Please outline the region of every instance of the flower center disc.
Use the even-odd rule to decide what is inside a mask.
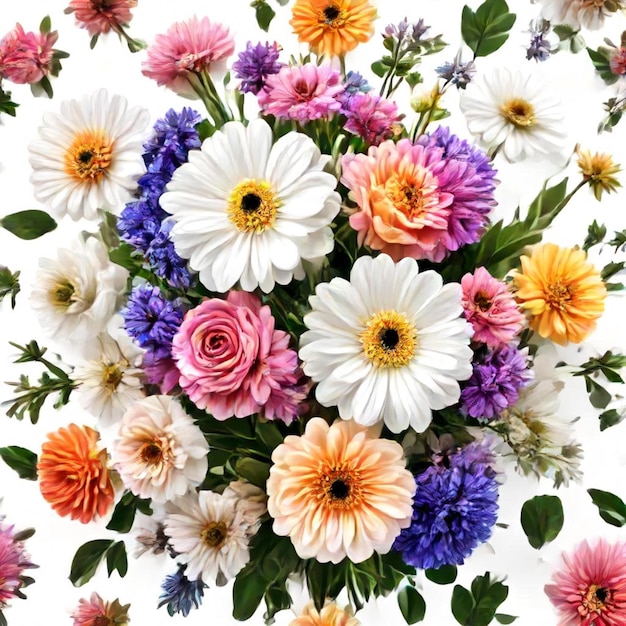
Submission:
[[[234,188],[228,200],[228,213],[231,222],[242,232],[262,232],[273,225],[280,202],[269,183],[263,180],[259,181],[247,179],[241,182]]]
[[[603,587],[594,584],[590,586],[587,592],[583,597],[582,606],[583,615],[588,615],[589,613],[593,613],[599,615],[607,608],[607,604],[611,602],[612,598],[611,591]]]
[[[317,495],[327,507],[333,508],[350,509],[359,504],[362,498],[358,471],[349,468],[337,467],[333,467],[326,465],[321,470],[319,474],[319,480],[317,490]]]
[[[417,344],[417,335],[415,327],[407,320],[405,316],[393,310],[378,313],[370,318],[359,338],[363,346],[364,355],[380,367],[402,367],[407,365],[414,357]]]
[[[63,307],[69,307],[75,300],[73,297],[75,293],[75,287],[67,280],[56,284],[54,288],[50,294],[53,304]]]
[[[520,128],[531,127],[535,125],[536,121],[534,108],[532,104],[520,98],[513,98],[506,101],[501,107],[501,113],[509,122],[515,126]]]
[[[201,538],[206,545],[213,548],[220,548],[225,542],[227,534],[227,528],[225,522],[211,522],[201,531]]]
[[[553,308],[561,310],[565,310],[567,305],[571,300],[572,295],[570,289],[567,285],[564,285],[557,281],[548,285],[546,291],[546,302]]]
[[[385,186],[385,194],[397,210],[402,212],[410,222],[419,220],[433,208],[439,204],[439,196],[437,189],[436,180],[429,180],[428,173],[424,172],[418,172],[413,176],[401,176],[395,173],[390,177]]]
[[[65,154],[65,170],[67,174],[81,181],[90,181],[99,182],[112,161],[112,142],[106,138],[102,131],[83,131],[75,136],[74,141]]]
[[[322,14],[323,16],[322,23],[326,26],[332,28],[339,28],[343,25],[345,20],[342,17],[340,9],[334,4],[331,4],[324,9]]]
[[[161,462],[163,458],[163,451],[161,446],[157,442],[151,441],[152,442],[147,442],[141,447],[139,455],[142,460],[143,461],[150,465],[155,465]]]

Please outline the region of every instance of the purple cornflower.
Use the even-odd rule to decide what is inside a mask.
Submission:
[[[170,237],[170,233],[173,223],[168,221],[161,223],[161,228],[151,241],[146,253],[147,259],[156,275],[166,279],[174,287],[184,289],[189,287],[191,283],[191,274],[187,268],[187,264],[185,260],[181,259],[175,251],[174,244]]]
[[[384,140],[393,137],[393,126],[398,123],[402,117],[398,112],[395,102],[383,98],[378,95],[369,93],[357,93],[346,102],[342,111],[347,118],[344,126],[346,130],[362,138],[367,142],[373,145],[377,145]]]
[[[469,380],[462,384],[463,388],[461,394],[461,409],[465,414],[482,421],[486,421],[498,418],[503,411],[518,400],[520,389],[532,380],[532,370],[528,368],[527,359],[528,349],[519,350],[516,346],[510,344],[499,347],[494,350],[488,349],[481,349],[475,357],[472,375]]]
[[[168,615],[172,616],[177,613],[182,613],[183,617],[187,617],[193,608],[198,608],[202,603],[202,599],[204,594],[204,590],[207,586],[200,578],[193,580],[188,579],[184,573],[187,565],[183,565],[178,568],[177,573],[166,576],[161,586],[163,592],[159,598],[160,601],[157,608],[167,604]]]
[[[459,89],[465,89],[467,85],[472,81],[476,71],[474,61],[464,62],[461,61],[460,51],[456,56],[453,62],[447,62],[435,69],[436,73],[444,80],[453,84]]]
[[[405,563],[421,569],[438,568],[444,565],[461,565],[476,547],[487,540],[497,519],[498,503],[498,485],[495,478],[496,474],[489,462],[489,452],[484,453],[476,446],[466,453],[462,450],[449,457],[449,468],[443,464],[430,466],[415,478],[417,489],[414,499],[412,518],[410,526],[402,531],[395,541],[393,548],[401,553]]]
[[[235,76],[241,80],[241,91],[245,93],[250,92],[256,95],[263,89],[267,76],[278,73],[283,65],[278,59],[281,48],[275,41],[273,44],[259,42],[254,46],[249,40],[245,50],[239,53],[238,60],[234,62],[232,68],[236,72]]]

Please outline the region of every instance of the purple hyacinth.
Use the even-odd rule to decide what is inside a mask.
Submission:
[[[256,95],[263,89],[267,76],[278,73],[283,65],[278,60],[280,49],[279,45],[275,41],[272,45],[267,42],[263,44],[260,42],[254,45],[250,42],[248,42],[245,50],[238,54],[238,60],[234,62],[232,67],[235,72],[235,76],[241,80],[241,91],[245,93],[251,92]]]
[[[488,349],[483,349],[475,356],[472,375],[469,380],[462,384],[461,401],[461,409],[465,414],[482,421],[498,418],[504,410],[515,403],[518,399],[520,389],[532,380],[532,370],[528,368],[527,359],[528,349],[520,350],[515,345],[505,345],[494,350]]]
[[[417,489],[414,499],[412,518],[410,526],[402,531],[395,541],[393,548],[401,553],[404,561],[408,564],[421,569],[438,568],[444,565],[461,565],[477,546],[489,539],[497,519],[498,503],[498,485],[493,468],[486,460],[489,455],[481,455],[477,449],[473,449],[467,454],[462,451],[449,457],[449,467],[442,465],[430,466],[415,478]]]
[[[169,281],[171,285],[177,288],[185,289],[189,287],[192,279],[185,260],[181,259],[175,250],[174,244],[170,236],[170,232],[173,224],[169,221],[165,221],[161,225],[160,229],[151,242],[146,252],[147,258],[155,274]]]

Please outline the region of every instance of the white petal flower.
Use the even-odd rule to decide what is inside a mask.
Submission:
[[[506,68],[496,68],[491,75],[483,77],[482,81],[472,82],[461,97],[460,106],[465,116],[470,132],[479,137],[490,151],[501,151],[509,161],[518,161],[537,154],[556,154],[564,147],[567,135],[561,103],[551,95],[551,90],[532,74],[514,73]]]
[[[566,23],[577,29],[582,27],[592,30],[599,30],[604,24],[605,18],[609,17],[620,9],[626,9],[626,4],[621,0],[539,0],[543,5],[542,14],[545,18],[556,24]]]
[[[33,171],[31,177],[35,198],[52,210],[59,218],[67,214],[73,219],[96,219],[98,208],[119,212],[137,188],[137,179],[146,171],[141,157],[143,140],[148,127],[149,115],[148,110],[138,107],[129,108],[126,99],[118,94],[110,96],[106,90],[102,89],[81,99],[62,102],[59,113],[48,113],[44,115],[38,138],[29,145],[30,161]]]
[[[31,293],[30,304],[38,316],[41,325],[45,332],[57,340],[71,340],[75,344],[87,338],[91,338],[102,331],[117,310],[122,301],[128,275],[127,270],[109,261],[107,248],[102,242],[94,237],[88,237],[86,241],[79,239],[75,241],[72,249],[59,248],[57,259],[42,258],[39,262],[39,267]]]
[[[176,400],[169,396],[154,395],[136,402],[124,416],[111,453],[112,461],[119,473],[125,486],[141,498],[151,498],[156,502],[165,502],[187,493],[188,489],[197,486],[205,477],[208,466],[207,455],[209,447],[204,436],[199,428]]]
[[[442,284],[442,279],[434,270],[419,273],[417,262],[407,258],[395,264],[389,256],[382,254],[375,258],[361,257],[354,264],[349,281],[339,278],[318,286],[310,301],[313,311],[305,316],[304,322],[310,330],[302,334],[299,354],[306,374],[319,384],[316,391],[317,400],[324,406],[337,405],[341,417],[368,426],[382,419],[392,432],[399,432],[411,426],[420,433],[427,428],[432,418],[431,409],[442,409],[458,401],[460,390],[458,382],[471,376],[472,351],[469,346],[472,327],[460,316],[462,312],[460,284]]]
[[[340,197],[334,190],[337,184],[336,178],[323,170],[328,160],[308,136],[295,132],[287,133],[272,146],[272,130],[263,119],[254,119],[247,127],[238,122],[230,122],[203,143],[201,150],[189,152],[189,161],[177,169],[160,200],[161,205],[176,220],[171,233],[178,255],[189,260],[191,268],[199,272],[200,281],[211,291],[225,292],[239,282],[243,290],[251,291],[258,287],[268,294],[276,283],[285,284],[304,277],[303,260],[319,263],[334,247],[330,224],[339,211]]]

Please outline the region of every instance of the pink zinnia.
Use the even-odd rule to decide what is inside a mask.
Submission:
[[[183,322],[173,340],[172,354],[180,371],[180,385],[195,404],[221,420],[234,416],[242,418],[261,411],[269,418],[278,417],[289,423],[298,413],[297,402],[293,402],[294,397],[304,399],[304,387],[298,391],[299,375],[297,352],[288,348],[289,334],[274,328],[275,321],[268,306],[261,306],[259,299],[249,293],[232,291],[225,301],[217,298],[209,299],[187,313]]]
[[[368,93],[357,93],[348,100],[348,109],[343,111],[347,118],[345,129],[359,136],[369,143],[376,145],[382,141],[393,137],[393,128],[400,120],[402,116],[398,114],[397,106],[395,102],[367,92]]]
[[[626,76],[626,48],[622,47],[616,49],[614,53],[611,57],[609,63],[611,72],[618,76]]]
[[[557,626],[624,626],[626,622],[626,543],[611,544],[603,539],[598,539],[594,545],[584,541],[576,547],[573,553],[563,555],[563,567],[553,574],[552,583],[545,586],[545,592],[559,612],[559,621]]]
[[[25,569],[37,567],[29,561],[29,556],[25,551],[23,543],[16,539],[16,534],[13,526],[7,526],[3,524],[0,516],[0,611],[4,608],[8,606],[8,601],[18,597],[22,597],[20,589],[23,585],[22,575]]]
[[[41,33],[30,32],[26,33],[20,24],[16,24],[15,28],[0,40],[0,75],[5,79],[17,84],[35,84],[51,72],[54,52],[53,47],[58,38],[57,32]]]
[[[137,7],[137,0],[71,0],[65,13],[74,13],[77,24],[82,28],[86,29],[92,37],[99,34],[105,34],[111,31],[119,32],[121,26],[126,26],[132,19],[131,9]]]
[[[335,98],[344,91],[339,72],[335,70],[329,65],[319,66],[313,62],[302,65],[283,67],[278,73],[267,77],[264,89],[258,95],[258,100],[264,114],[274,115],[279,118],[293,119],[301,122],[305,122],[329,116],[341,109],[341,103]]]
[[[130,605],[121,605],[117,599],[112,602],[105,602],[96,592],[92,592],[89,600],[83,598],[79,600],[79,605],[71,615],[73,622],[73,626],[127,626],[129,620],[127,612]]]
[[[213,23],[206,16],[200,20],[195,15],[187,21],[174,23],[165,34],[157,35],[154,43],[148,48],[147,59],[142,66],[142,74],[179,93],[191,93],[189,80],[190,75],[209,71],[211,64],[232,55],[235,47],[234,39],[227,28],[219,23]]]
[[[513,295],[508,289],[506,284],[492,277],[484,267],[480,267],[472,274],[468,273],[463,276],[461,283],[463,293],[462,302],[465,318],[471,323],[474,330],[473,341],[484,343],[493,348],[509,343],[522,329],[525,318],[518,305]]]

